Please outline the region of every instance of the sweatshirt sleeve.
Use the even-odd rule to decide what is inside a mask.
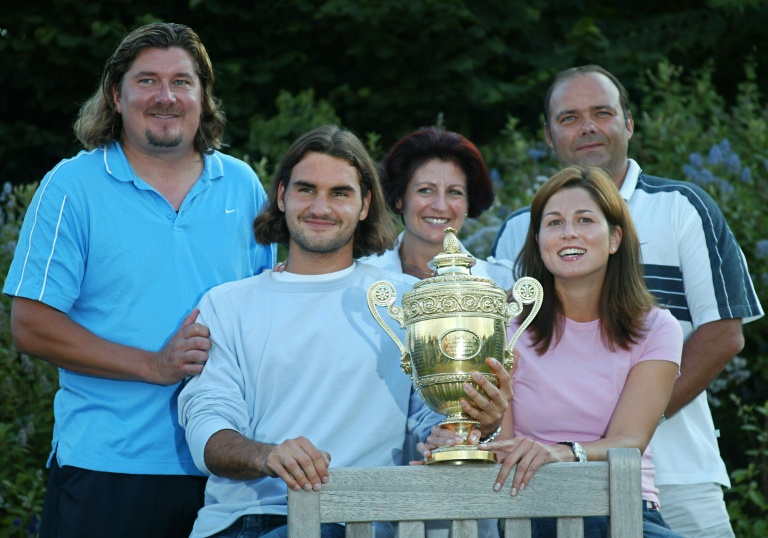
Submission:
[[[230,429],[245,435],[247,431],[248,417],[244,379],[233,350],[235,345],[225,332],[224,327],[231,324],[225,324],[217,313],[212,297],[212,291],[203,297],[200,306],[200,315],[197,322],[209,327],[212,346],[209,357],[201,374],[188,379],[179,397],[179,423],[185,430],[186,439],[196,466],[204,473],[210,474],[204,459],[205,446],[212,435],[221,430]]]
[[[434,412],[428,408],[418,394],[416,390],[412,388],[410,397],[409,408],[409,414],[407,424],[408,432],[410,439],[414,447],[419,442],[424,442],[429,435],[433,426],[439,423],[444,417]]]

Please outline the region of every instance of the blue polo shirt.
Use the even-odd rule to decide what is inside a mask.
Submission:
[[[186,196],[178,213],[155,189],[135,175],[118,143],[61,161],[41,182],[25,217],[14,258],[3,291],[9,295],[38,300],[62,312],[97,335],[114,342],[148,350],[160,350],[208,289],[216,285],[250,276],[274,265],[276,248],[255,244],[251,222],[267,200],[257,176],[246,163],[217,152],[204,156],[204,172]],[[93,470],[137,474],[198,474],[177,421],[177,396],[182,384],[162,386],[139,382],[117,381],[79,374],[60,368],[60,388],[54,401],[55,424],[52,448],[60,464]]]

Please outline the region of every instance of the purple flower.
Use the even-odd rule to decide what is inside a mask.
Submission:
[[[701,170],[699,177],[699,185],[705,186],[712,183],[718,181],[709,169],[705,168]]]
[[[756,252],[759,257],[764,258],[768,257],[768,240],[764,239],[756,241]]]
[[[730,173],[737,174],[741,171],[741,165],[740,160],[737,154],[732,153],[727,156],[725,164],[726,168]]]
[[[700,184],[699,171],[693,166],[689,164],[683,164],[683,170],[684,174],[689,178],[689,180],[697,184]]]
[[[537,162],[543,159],[547,156],[547,152],[542,149],[534,147],[530,147],[528,151],[528,155],[530,159]]]
[[[690,154],[689,158],[690,164],[699,169],[703,167],[704,163],[703,157],[698,152],[694,152]],[[768,161],[767,159],[766,164],[768,168]]]
[[[721,194],[724,197],[731,195],[735,190],[733,186],[728,182],[722,179],[716,178],[718,183]]]
[[[711,148],[709,152],[708,160],[711,165],[716,165],[723,161],[723,153],[719,145],[715,144]]]
[[[37,536],[37,535],[39,531],[39,521],[37,516],[32,516],[28,528],[28,530],[31,536]]]

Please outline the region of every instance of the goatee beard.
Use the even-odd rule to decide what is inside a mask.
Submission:
[[[179,133],[176,137],[172,138],[167,137],[163,138],[156,136],[151,130],[147,129],[145,133],[146,138],[148,142],[151,146],[162,148],[170,148],[179,146],[183,140],[183,134]]]

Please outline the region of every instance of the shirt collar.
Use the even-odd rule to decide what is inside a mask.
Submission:
[[[628,168],[624,180],[620,189],[620,194],[625,201],[629,200],[637,185],[638,179],[642,171],[637,162],[630,158],[628,161]]]
[[[113,142],[102,148],[106,171],[117,180],[127,182],[134,182],[139,179],[135,174],[121,146],[118,142]],[[200,179],[206,181],[218,179],[223,177],[223,163],[220,154],[215,152],[212,154],[203,154],[204,167]]]
[[[272,271],[271,276],[276,280],[290,282],[316,282],[333,280],[344,277],[353,272],[357,266],[357,263],[354,259],[351,266],[342,270],[329,273],[309,275],[291,273],[287,271],[281,272]]]

